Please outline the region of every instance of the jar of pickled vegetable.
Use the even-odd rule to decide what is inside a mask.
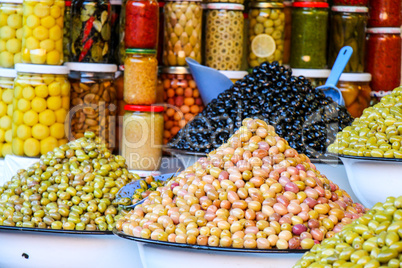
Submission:
[[[331,70],[327,69],[299,69],[293,68],[292,71],[292,76],[299,77],[299,76],[303,76],[309,79],[311,83],[311,85],[315,88],[325,84],[326,81],[330,74]]]
[[[63,30],[63,54],[64,58],[63,60],[64,62],[68,62],[69,61],[70,49],[70,41],[71,25],[71,1],[65,1],[64,23]]]
[[[156,57],[156,51],[151,49],[126,49],[126,56],[124,68],[125,73],[124,84],[124,99],[127,104],[144,105],[150,105],[156,102],[158,63]]]
[[[22,0],[0,0],[0,63],[0,67],[7,68],[14,68],[15,63],[21,63],[21,51],[23,31],[22,20],[23,13]]]
[[[162,69],[161,78],[164,90],[164,102],[167,103],[167,108],[164,113],[164,119],[165,123],[164,132],[164,144],[166,144],[170,139],[176,135],[178,131],[182,128],[199,113],[203,110],[204,106],[197,87],[196,83],[188,69],[184,67],[168,67]]]
[[[163,42],[164,30],[163,32],[164,26],[164,8],[165,2],[158,2],[159,8],[159,20],[158,37],[157,56],[158,63],[161,63],[162,65],[163,59]]]
[[[72,4],[72,25],[74,25],[71,30],[71,61],[75,62],[98,63],[110,63],[113,55],[111,53],[111,11],[110,2],[107,0],[101,0],[97,1],[93,0],[75,0]]]
[[[365,63],[365,42],[366,36],[365,32],[368,16],[368,7],[342,6],[333,6],[332,8],[329,50],[328,65],[331,69],[335,61],[341,48],[345,46],[349,46],[353,48],[353,53],[348,63],[345,68],[344,72],[360,73],[364,71]]]
[[[390,91],[399,86],[401,79],[401,28],[367,28],[367,34],[366,72],[372,74],[372,80],[370,84],[372,91]]]
[[[126,4],[126,14],[125,37],[125,44],[126,48],[156,49],[157,45],[158,35],[158,23],[159,13],[158,4],[157,0],[128,0]]]
[[[284,4],[285,24],[284,43],[283,63],[284,64],[289,64],[290,58],[291,37],[291,26],[292,28],[291,21],[292,5],[292,1],[285,1]]]
[[[249,49],[248,62],[250,67],[255,67],[266,61],[277,61],[281,63],[283,59],[284,43],[285,16],[284,11],[284,5],[281,3],[260,3],[251,3],[249,15]]]
[[[325,69],[327,65],[327,51],[328,7],[329,7],[328,3],[322,2],[293,2],[292,17],[292,29],[291,44],[290,65],[292,68],[313,69]]]
[[[123,126],[123,135],[121,147],[122,149],[122,154],[125,159],[129,169],[134,170],[140,170],[155,171],[159,170],[161,164],[162,150],[163,129],[164,123],[162,113],[165,107],[159,106],[150,106],[130,105],[126,105]]]
[[[124,93],[124,71],[117,71],[115,75],[115,80],[116,96],[117,108],[116,115],[117,113],[116,124],[116,140],[121,142],[122,138],[123,118],[125,112],[124,107],[126,104],[123,99]],[[116,146],[115,151],[116,153],[121,155],[121,153],[120,142],[116,142]]]
[[[356,73],[343,73],[340,78],[337,87],[341,90],[343,97],[345,101],[345,105],[350,114],[354,117],[360,117],[362,114],[364,109],[368,108],[370,106],[371,96],[371,90],[370,86],[371,76],[369,73],[354,74]]]
[[[69,117],[71,122],[71,131],[69,134],[69,140],[80,138],[84,136],[85,131],[91,131],[105,143],[109,149],[114,149],[116,140],[115,130],[116,126],[116,114],[117,110],[116,103],[116,89],[114,85],[115,75],[118,66],[111,64],[70,63],[65,64],[70,70],[69,79],[72,85],[71,98],[71,109]]]
[[[189,57],[201,63],[202,55],[201,47],[202,29],[202,15],[201,0],[187,1],[174,1],[170,0],[165,4],[164,11],[165,16],[163,60],[165,66],[185,66],[186,64],[185,58]]]
[[[24,32],[22,40],[22,62],[36,64],[61,65],[63,62],[63,38],[64,16],[65,2],[61,0],[48,1],[44,0],[24,0],[23,5],[23,30]]]
[[[124,41],[125,39],[125,19],[126,1],[124,1],[122,5],[122,6],[119,19],[119,36],[118,53],[118,65],[124,65],[125,55],[125,51],[126,49]]]
[[[367,6],[368,4],[368,0],[333,0],[333,4],[335,5],[344,6]]]
[[[118,58],[119,56],[118,50],[119,44],[119,25],[120,17],[122,6],[122,0],[112,0],[110,1],[111,7],[111,46],[110,50],[111,56],[111,61],[109,62],[113,63],[118,64],[119,60]]]
[[[8,69],[0,68],[0,89],[2,93],[0,97],[0,157],[4,157],[8,155],[12,154],[12,129],[13,107],[13,100],[14,92],[13,88],[14,84],[14,80],[16,76],[16,71],[13,69]]]
[[[230,70],[237,71],[241,69],[243,53],[243,35],[244,19],[243,14],[244,6],[239,4],[207,4],[206,25],[205,48],[205,65],[218,70]]]
[[[21,156],[36,157],[44,154],[63,144],[67,143],[65,124],[66,119],[70,106],[70,84],[67,78],[69,71],[67,67],[63,66],[36,65],[28,64],[16,64],[17,77],[14,82],[13,117],[8,119],[9,123],[12,121],[12,148],[13,154]]]
[[[368,27],[400,27],[402,23],[401,11],[402,7],[402,1],[398,0],[370,0],[369,4],[370,10],[369,14]]]

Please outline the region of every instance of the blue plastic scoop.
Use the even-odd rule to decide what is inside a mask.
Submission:
[[[336,102],[340,105],[345,105],[345,103],[341,92],[336,86],[340,77],[350,58],[353,53],[353,49],[349,46],[344,46],[340,51],[337,57],[330,74],[324,86],[317,87],[317,89],[323,90],[325,95],[332,98],[332,100]]]

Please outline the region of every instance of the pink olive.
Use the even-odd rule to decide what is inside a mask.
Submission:
[[[218,179],[221,183],[222,180],[227,180],[229,177],[229,173],[226,171],[221,171],[218,177]]]
[[[285,191],[289,191],[294,193],[298,193],[299,192],[299,188],[298,187],[295,183],[291,182],[288,182],[285,186]]]
[[[310,219],[308,222],[308,227],[311,229],[319,228],[320,224],[318,220],[314,219]]]
[[[292,230],[293,234],[300,236],[302,233],[307,231],[307,227],[305,225],[301,224],[297,224],[293,226]]]
[[[305,167],[303,166],[305,165],[299,164],[295,166],[297,167],[296,168],[299,170],[306,171]]]

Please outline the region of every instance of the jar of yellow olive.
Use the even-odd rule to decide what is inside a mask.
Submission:
[[[105,143],[109,149],[115,149],[116,136],[115,132],[116,128],[116,115],[117,111],[116,102],[116,89],[114,85],[115,75],[118,66],[113,64],[85,63],[70,62],[65,64],[70,70],[69,79],[72,87],[71,96],[71,109],[69,115],[71,130],[69,134],[69,139],[77,139],[83,137],[86,131],[91,131]]]
[[[251,68],[255,67],[266,61],[278,61],[282,64],[284,48],[284,32],[285,22],[284,5],[281,3],[251,3],[249,15],[249,48],[248,63]]]
[[[21,45],[23,33],[22,21],[23,11],[22,4],[22,0],[0,0],[0,67],[7,68],[14,68],[15,63],[21,63]]]
[[[8,155],[12,154],[12,133],[13,103],[14,90],[13,89],[14,84],[14,80],[16,76],[16,72],[14,69],[10,69],[0,68],[0,89],[2,93],[0,97],[0,157],[4,157]]]
[[[186,64],[185,58],[189,57],[201,63],[202,55],[201,47],[202,29],[202,15],[201,0],[183,1],[175,1],[169,0],[164,7],[164,15],[165,21],[164,26],[164,41],[163,62],[165,66],[185,66]]]
[[[210,67],[219,70],[230,70],[237,71],[241,69],[243,50],[243,35],[244,19],[243,14],[244,6],[240,4],[207,4],[206,25],[205,50],[205,64]]]
[[[17,77],[14,82],[13,114],[12,119],[12,150],[13,154],[21,156],[36,157],[44,154],[63,144],[67,143],[65,124],[66,119],[70,106],[70,84],[67,78],[69,71],[68,67],[62,66],[36,65],[28,64],[16,64]]]
[[[61,0],[24,0],[23,5],[23,30],[24,32],[22,40],[22,62],[26,63],[56,65],[61,65],[63,62],[63,34],[65,1]]]

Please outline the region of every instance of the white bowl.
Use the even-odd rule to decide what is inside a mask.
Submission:
[[[349,182],[354,193],[365,207],[370,208],[374,206],[378,202],[384,202],[388,196],[393,196],[397,197],[402,195],[402,159],[373,158],[348,156],[343,155],[339,156],[345,166]]]

